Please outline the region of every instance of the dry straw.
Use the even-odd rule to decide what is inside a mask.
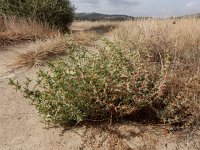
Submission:
[[[41,24],[33,20],[25,20],[19,19],[15,17],[11,17],[7,18],[4,17],[1,22],[3,30],[0,30],[0,47],[5,46],[9,46],[14,44],[18,44],[24,42],[30,41],[34,41],[37,39],[44,39],[55,35],[58,34],[58,31],[54,29],[50,28],[46,25]]]
[[[67,51],[67,45],[68,47],[66,40],[63,36],[57,36],[55,37],[49,38],[45,40],[39,40],[33,43],[32,43],[27,47],[26,52],[22,53],[18,53],[16,61],[11,65],[15,68],[30,67],[41,65],[44,64],[44,61],[57,56],[65,54]]]

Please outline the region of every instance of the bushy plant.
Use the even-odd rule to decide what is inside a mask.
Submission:
[[[48,25],[60,28],[62,30],[67,30],[69,25],[73,21],[74,9],[73,5],[71,4],[69,0],[16,0],[1,0],[0,4],[0,12],[4,13],[7,15],[29,18],[36,20],[40,22],[47,23]]]
[[[138,50],[133,50],[125,51],[109,41],[105,40],[107,46],[104,48],[99,48],[98,54],[89,53],[85,48],[73,44],[69,46],[71,52],[67,61],[61,61],[54,63],[49,63],[49,71],[40,70],[37,74],[37,80],[34,86],[29,78],[22,86],[18,81],[10,80],[10,83],[15,86],[24,93],[25,98],[30,99],[44,119],[49,123],[63,124],[71,122],[77,123],[86,120],[92,120],[113,119],[136,116],[140,118],[145,117],[157,118],[159,123],[161,121],[162,113],[165,108],[166,107],[169,93],[166,87],[167,79],[166,71],[165,67],[157,66],[155,64],[142,59]],[[140,117],[136,114],[143,111]]]

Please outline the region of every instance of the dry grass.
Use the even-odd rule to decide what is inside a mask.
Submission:
[[[186,108],[179,111],[181,112],[175,112],[173,107],[169,107],[165,115],[170,115],[170,113],[184,113],[191,114],[191,116],[194,116],[196,121],[200,118],[200,78],[200,27],[200,19],[192,18],[188,18],[186,19],[180,19],[175,21],[170,19],[160,20],[152,20],[130,21],[125,22],[120,24],[119,28],[115,29],[112,33],[113,40],[120,45],[120,47],[128,49],[139,49],[142,54],[147,52],[150,56],[152,62],[159,63],[163,65],[169,64],[168,76],[173,79],[169,90],[174,94],[170,97],[174,107],[178,107]]]
[[[50,28],[46,25],[44,25],[33,20],[25,20],[13,17],[6,18],[8,17],[2,16],[0,21],[3,26],[3,30],[0,31],[0,48],[6,49],[4,48],[7,46],[11,46],[17,44],[28,42],[29,42],[29,46],[28,44],[25,52],[21,52],[17,54],[17,58],[15,62],[10,65],[15,68],[28,67],[32,67],[36,65],[39,65],[43,64],[43,61],[48,59],[54,56],[64,53],[67,47],[64,36],[57,30],[52,28]]]
[[[98,37],[96,33],[95,32],[87,31],[77,31],[79,32],[75,32],[71,34],[72,39],[76,42],[82,45],[89,46],[93,46],[95,41],[99,38]]]
[[[79,30],[77,31],[92,31],[100,34],[110,32],[114,29],[118,27],[118,24],[121,22],[117,22],[103,21],[98,21],[94,22],[88,21],[82,21],[78,22],[74,22],[71,27],[72,32],[73,30],[75,31]]]
[[[93,46],[95,41],[97,41],[99,36],[104,36],[109,34],[115,29],[118,27],[119,22],[101,21],[92,22],[90,21],[82,21],[78,22],[74,22],[71,27],[72,35],[71,33],[73,40],[82,45],[89,46]]]
[[[1,26],[2,30],[0,32],[0,47],[4,46],[8,46],[14,44],[16,44],[29,41],[34,41],[37,39],[44,39],[55,35],[58,34],[58,30],[50,28],[46,25],[43,25],[35,21],[31,20],[26,20],[18,19],[14,17],[7,18],[5,17],[1,17],[0,20],[2,27]]]
[[[24,67],[28,67],[39,66],[44,64],[44,61],[48,60],[59,55],[62,55],[67,53],[67,49],[68,45],[65,38],[62,36],[57,36],[55,37],[49,38],[45,40],[37,40],[36,42],[32,43],[26,48],[26,52],[22,53],[18,53],[16,61],[10,66],[12,66],[16,69]]]
[[[184,57],[185,61],[189,61],[199,59],[196,61],[200,62],[199,57],[199,49],[200,39],[199,35],[200,31],[199,24],[200,26],[200,20],[194,18],[192,19],[185,19],[177,20],[175,25],[172,20],[168,19],[164,20],[154,20],[134,21],[130,21],[121,23],[119,28],[112,32],[115,40],[120,43],[120,45],[126,48],[134,48],[132,49],[139,48],[148,49],[155,53],[158,52],[162,55],[164,51],[169,52],[178,59],[178,57]],[[153,58],[157,60],[159,58]]]
[[[36,40],[36,36],[34,35],[29,35],[17,33],[9,32],[5,33],[4,32],[0,33],[0,47],[4,47],[12,45],[19,44],[23,42],[27,42],[34,41]]]

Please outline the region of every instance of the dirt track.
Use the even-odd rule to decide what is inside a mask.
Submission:
[[[65,132],[60,128],[53,128],[47,129],[47,126],[41,122],[35,109],[30,105],[28,101],[24,99],[21,93],[16,93],[12,86],[8,86],[8,79],[11,78],[22,80],[25,76],[34,77],[37,68],[33,68],[29,70],[25,69],[12,72],[9,72],[10,68],[6,66],[13,61],[15,56],[15,50],[11,48],[9,49],[0,51],[0,150],[67,150],[90,149],[153,149],[157,149],[161,150],[167,149],[171,150],[176,149],[184,150],[191,149],[200,149],[200,140],[199,142],[200,133],[196,131],[196,136],[187,137],[185,136],[178,137],[180,133],[169,133],[165,132],[165,127],[153,127],[127,124],[125,125],[116,125],[115,128],[120,134],[109,133],[106,131],[102,131],[96,128],[78,127],[71,128]]]
[[[76,145],[78,146],[80,145],[78,142],[79,136],[76,136],[73,132],[66,134],[68,136],[60,136],[62,129],[44,129],[46,126],[38,120],[40,120],[38,116],[33,107],[29,105],[28,101],[25,101],[20,93],[16,93],[12,87],[8,85],[8,79],[10,78],[19,79],[23,79],[23,77],[32,75],[33,77],[36,70],[35,69],[27,70],[23,70],[12,72],[7,72],[11,69],[5,65],[11,63],[15,55],[15,51],[11,49],[7,50],[1,51],[0,60],[0,150],[29,150],[42,149],[46,150],[53,149],[76,149]],[[73,144],[74,143],[74,139],[76,139],[77,144]]]

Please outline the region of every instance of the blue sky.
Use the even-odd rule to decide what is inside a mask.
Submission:
[[[161,17],[178,16],[187,14],[200,13],[200,0],[71,0],[77,9],[75,10],[78,12],[94,12],[112,14],[125,14],[133,16],[148,16]]]

